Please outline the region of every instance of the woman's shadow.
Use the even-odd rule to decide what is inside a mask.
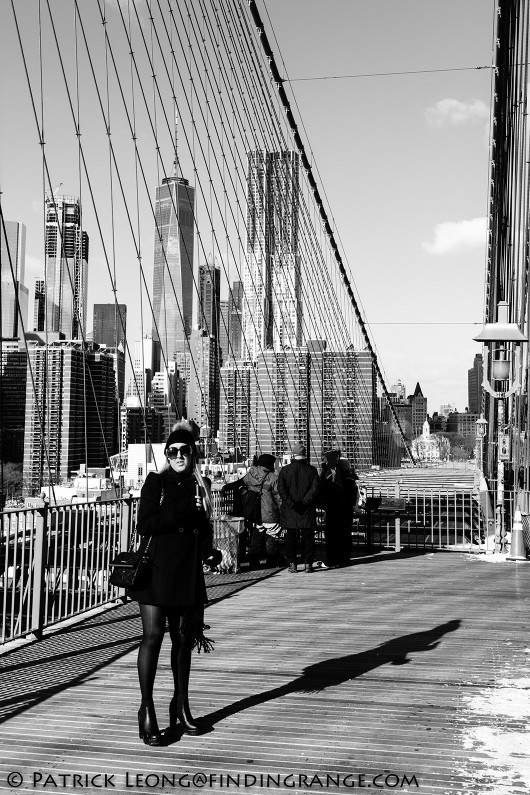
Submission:
[[[205,732],[211,731],[216,723],[242,711],[292,693],[303,693],[318,692],[354,679],[385,664],[402,665],[410,662],[408,655],[435,649],[444,635],[459,628],[461,621],[455,619],[428,630],[398,637],[369,650],[353,654],[321,661],[305,668],[301,676],[281,686],[248,696],[200,718],[201,723]]]

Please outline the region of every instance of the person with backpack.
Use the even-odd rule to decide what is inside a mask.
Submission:
[[[280,529],[279,525],[281,501],[277,486],[278,474],[274,471],[276,458],[271,454],[261,454],[247,472],[243,479],[245,490],[242,496],[242,514],[253,523],[250,534],[249,557],[250,569],[257,569],[261,568],[261,558],[266,557],[265,567],[269,568],[279,564],[279,554],[278,549],[279,541],[275,531]]]

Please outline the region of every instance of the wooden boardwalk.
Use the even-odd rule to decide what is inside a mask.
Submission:
[[[196,717],[204,716],[211,729],[201,737],[180,736],[164,748],[149,748],[139,743],[136,722],[138,695],[135,664],[140,628],[136,605],[121,606],[0,657],[2,705],[1,714],[0,789],[15,793],[145,792],[344,792],[368,788],[388,792],[519,795],[530,790],[530,564],[487,561],[475,555],[441,553],[429,554],[380,554],[355,560],[349,568],[291,575],[283,570],[209,606],[206,616],[217,645],[214,654],[194,656],[191,703]],[[155,696],[160,722],[164,725],[172,689],[168,642],[164,643]]]

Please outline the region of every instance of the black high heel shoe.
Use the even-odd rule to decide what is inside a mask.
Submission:
[[[153,746],[162,746],[162,738],[158,726],[155,712],[153,702],[142,702],[138,713],[139,737],[146,745]]]
[[[182,729],[186,734],[195,735],[201,734],[203,730],[201,726],[193,718],[190,711],[188,698],[188,694],[179,694],[174,696],[169,706],[170,730],[176,730],[178,722],[182,725]]]

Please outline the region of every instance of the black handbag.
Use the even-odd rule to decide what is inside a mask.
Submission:
[[[109,580],[111,584],[117,587],[125,588],[135,590],[142,590],[146,588],[149,583],[151,575],[151,561],[147,553],[151,542],[151,536],[144,549],[134,552],[130,550],[128,551],[119,553],[110,564],[113,570]]]

